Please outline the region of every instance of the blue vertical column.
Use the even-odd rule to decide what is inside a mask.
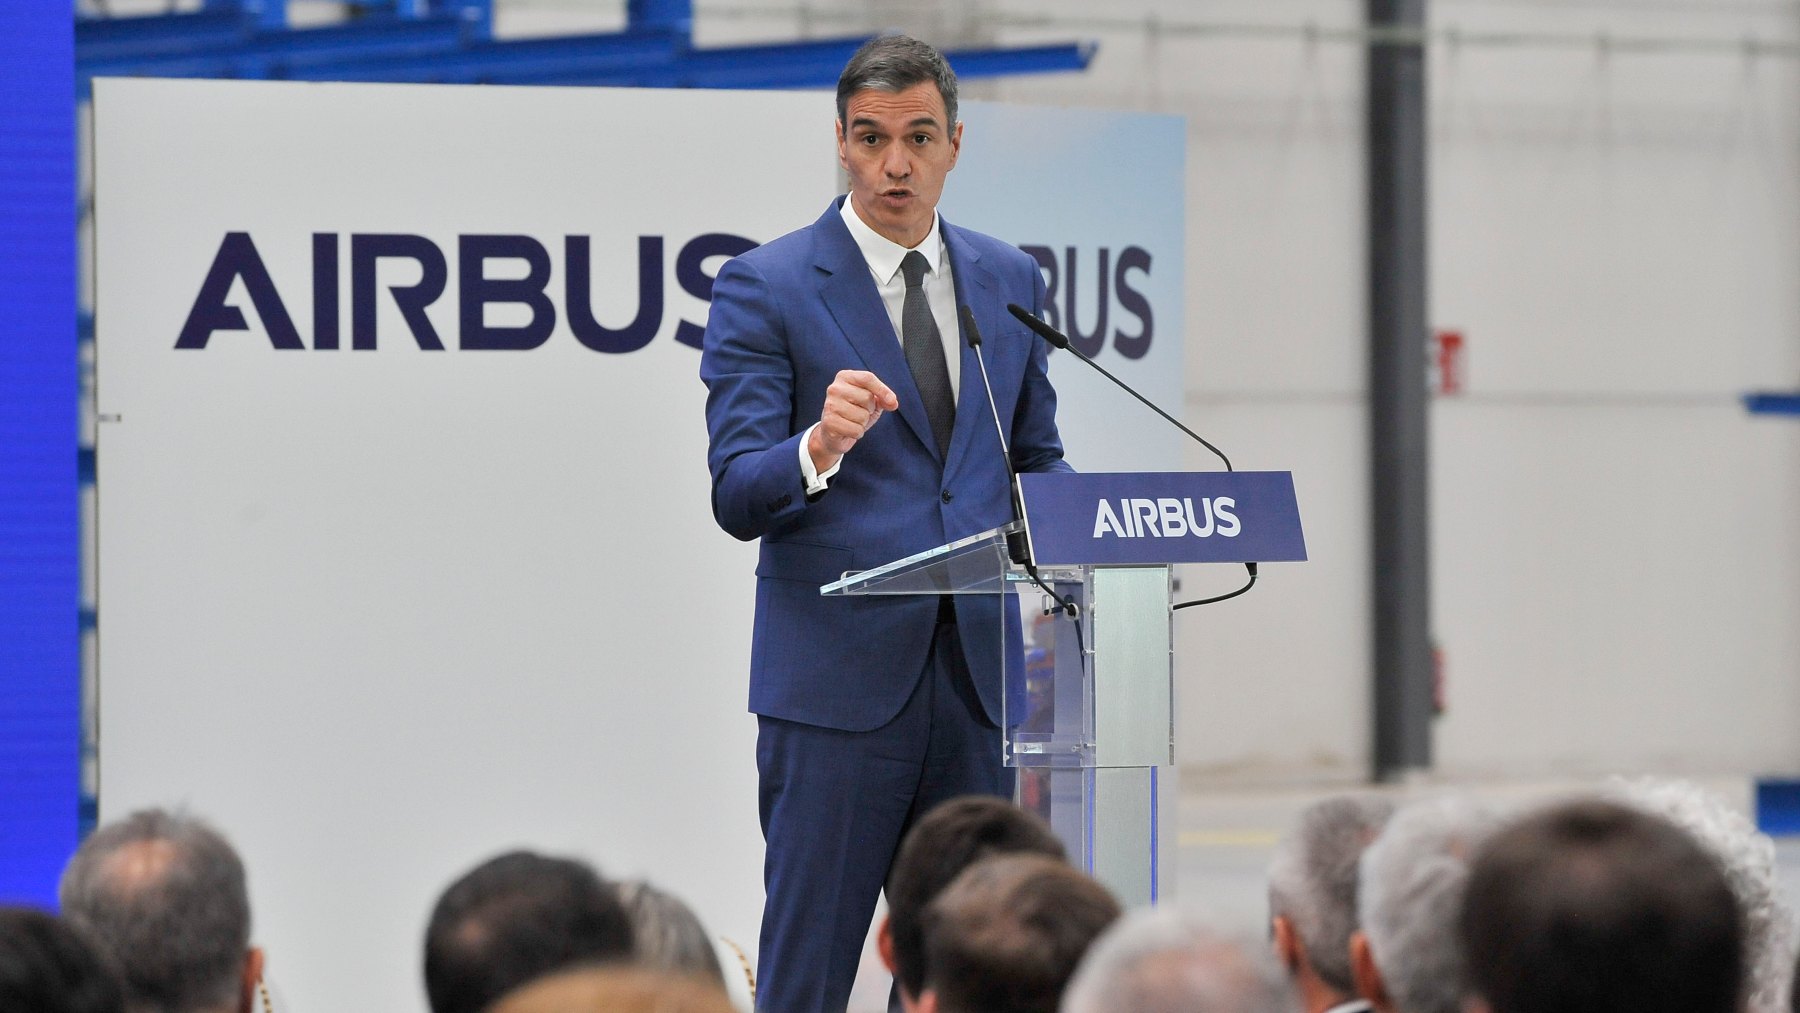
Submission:
[[[628,29],[635,32],[655,31],[671,33],[686,38],[691,38],[693,25],[693,0],[627,0]]]
[[[0,92],[7,108],[0,118],[0,340],[0,903],[53,904],[56,877],[76,842],[79,787],[79,693],[78,402],[74,24],[67,6],[50,3],[0,3]]]

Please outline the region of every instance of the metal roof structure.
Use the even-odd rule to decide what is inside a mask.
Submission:
[[[872,34],[753,45],[702,48],[693,45],[693,0],[628,0],[626,28],[619,32],[507,40],[494,38],[492,0],[358,0],[348,21],[323,27],[288,28],[287,0],[208,0],[199,11],[144,16],[77,18],[75,28],[77,89],[85,99],[95,76],[167,77],[430,83],[794,89],[833,86],[846,59]],[[946,54],[962,79],[1085,70],[1097,49],[1091,41],[1045,45],[948,50]]]

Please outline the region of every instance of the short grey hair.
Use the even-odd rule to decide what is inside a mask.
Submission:
[[[841,73],[836,92],[837,116],[841,133],[848,135],[847,108],[851,97],[862,91],[872,89],[896,94],[928,80],[935,84],[943,101],[947,120],[943,128],[950,131],[958,121],[958,86],[956,76],[941,52],[926,43],[905,35],[886,35],[870,40],[857,50]]]
[[[1269,916],[1287,918],[1305,951],[1310,965],[1324,983],[1343,994],[1355,994],[1349,959],[1349,940],[1357,925],[1358,868],[1360,856],[1391,818],[1395,805],[1388,797],[1372,794],[1334,796],[1314,803],[1302,811],[1293,830],[1277,846],[1269,868]]]
[[[1400,809],[1361,857],[1358,915],[1376,965],[1395,1005],[1405,1013],[1461,1013],[1467,969],[1456,933],[1463,897],[1475,851],[1496,830],[1499,820],[1490,809],[1463,797],[1448,796],[1415,802]]]
[[[230,844],[207,823],[184,813],[147,808],[97,830],[79,847],[63,873],[58,894],[64,915],[89,934],[113,957],[122,972],[127,1008],[177,1013],[234,1003],[241,987],[251,925],[244,866]]]
[[[1233,940],[1212,930],[1196,918],[1171,908],[1141,909],[1129,913],[1097,940],[1077,969],[1063,1000],[1061,1013],[1288,1013],[1297,1007],[1290,983],[1263,947]]]
[[[694,912],[678,898],[644,881],[630,881],[618,885],[619,898],[631,920],[636,964],[646,968],[703,978],[724,988],[725,980],[711,938]]]
[[[1690,781],[1648,778],[1615,781],[1612,794],[1620,801],[1666,819],[1692,835],[1720,865],[1742,911],[1745,954],[1743,993],[1748,1013],[1789,1013],[1796,954],[1796,916],[1783,897],[1773,842],[1719,796]]]

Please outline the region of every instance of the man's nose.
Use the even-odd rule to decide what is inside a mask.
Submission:
[[[894,145],[889,148],[882,166],[887,176],[894,179],[904,179],[910,175],[911,167],[909,156],[902,145]]]

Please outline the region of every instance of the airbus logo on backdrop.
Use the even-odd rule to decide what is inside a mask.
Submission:
[[[341,256],[348,246],[349,348],[374,351],[386,335],[378,334],[378,306],[385,287],[413,344],[425,351],[444,351],[447,343],[425,310],[444,296],[452,267],[444,247],[423,235],[398,233],[311,234],[310,291],[312,334],[303,338],[289,309],[296,280],[284,277],[285,298],[249,232],[225,233],[174,344],[176,349],[205,349],[219,332],[251,330],[245,310],[226,301],[240,281],[271,345],[278,350],[336,350],[344,346]],[[456,236],[456,347],[461,350],[528,351],[546,344],[561,321],[581,344],[596,352],[624,354],[646,347],[664,327],[667,238],[656,235],[637,236],[636,307],[596,304],[591,264],[594,236],[562,236],[562,285],[551,289],[552,245],[524,234],[469,234]],[[1143,247],[1081,249],[1068,245],[1060,255],[1045,245],[1020,247],[1037,261],[1046,281],[1044,317],[1054,327],[1066,330],[1074,347],[1092,358],[1109,346],[1126,359],[1142,359],[1152,344],[1155,318],[1150,302],[1134,283],[1133,273],[1149,276],[1153,257]],[[709,304],[717,271],[707,271],[708,261],[733,258],[760,245],[747,237],[715,231],[682,242],[672,262],[676,284],[693,298]],[[486,322],[488,306],[523,307],[529,319],[523,324],[500,326]],[[401,262],[411,265],[420,278],[410,285],[380,284],[379,271]],[[673,340],[697,349],[702,345],[704,322],[678,320]],[[524,277],[490,277],[489,262],[523,264]],[[632,314],[622,327],[599,322],[625,320],[627,307]]]
[[[544,344],[555,330],[560,314],[549,285],[552,255],[546,245],[528,235],[480,234],[457,236],[458,318],[457,347],[463,350],[531,350]],[[424,351],[444,351],[445,344],[425,310],[443,295],[449,271],[445,251],[420,234],[351,234],[350,238],[350,346],[357,350],[377,349],[378,264],[409,260],[421,273],[414,285],[386,285],[414,342]],[[662,328],[665,312],[665,236],[637,236],[637,303],[630,322],[619,328],[603,324],[596,318],[623,319],[618,307],[594,306],[590,236],[571,235],[563,238],[562,317],[579,343],[597,352],[628,353],[648,345]],[[279,350],[307,348],[256,245],[247,231],[225,234],[176,342],[176,349],[204,349],[216,332],[249,330],[243,310],[225,302],[235,282],[241,281],[272,345]],[[340,236],[336,233],[313,233],[311,253],[312,349],[333,350],[340,348]],[[758,246],[754,240],[727,233],[706,233],[684,242],[674,258],[675,282],[691,296],[709,303],[715,276],[704,269],[709,258],[731,258]],[[492,326],[484,320],[487,305],[526,306],[530,321],[516,326]],[[489,278],[486,265],[489,260],[522,261],[527,269],[523,278]],[[704,325],[681,319],[673,335],[677,342],[700,348]]]
[[[1156,537],[1175,538],[1189,536],[1205,538],[1216,534],[1230,539],[1238,536],[1242,529],[1240,519],[1235,515],[1236,501],[1231,497],[1202,498],[1198,510],[1192,497],[1178,498],[1120,498],[1116,512],[1111,500],[1097,500],[1092,538],[1109,536],[1121,538]]]
[[[1047,324],[1067,334],[1074,349],[1091,358],[1099,356],[1109,343],[1125,359],[1140,359],[1148,353],[1154,336],[1154,315],[1150,301],[1132,284],[1131,271],[1149,276],[1154,257],[1144,248],[1132,244],[1119,251],[1115,260],[1109,246],[1085,252],[1074,246],[1065,247],[1061,256],[1045,245],[1024,245],[1020,248],[1037,261],[1047,286],[1043,316]],[[1109,321],[1121,319],[1124,313],[1137,317],[1136,334],[1119,327],[1108,329]],[[1110,314],[1115,297],[1122,314],[1116,318]],[[1084,267],[1090,255],[1092,267]],[[1091,331],[1084,323],[1093,320]]]

